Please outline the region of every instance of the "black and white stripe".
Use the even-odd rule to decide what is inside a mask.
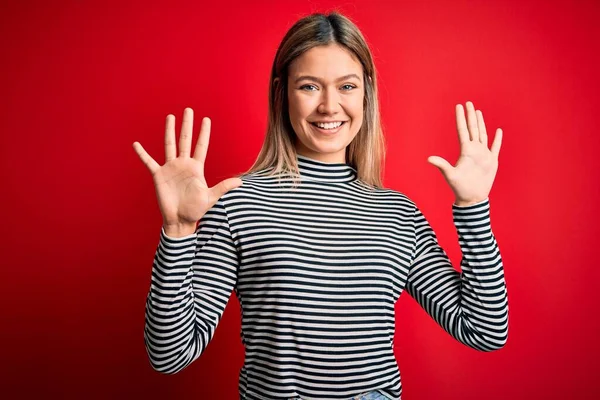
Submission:
[[[482,351],[491,351],[503,347],[507,337],[508,306],[501,256],[490,225],[489,200],[467,207],[451,206],[463,255],[461,273],[454,269],[424,216],[412,201],[401,193],[388,189],[371,190],[359,181],[355,170],[347,164],[328,164],[298,155],[302,183],[292,189],[290,176],[268,176],[266,171],[244,176],[243,185],[225,194],[202,219],[195,234],[180,238],[170,238],[161,230],[146,307],[145,343],[152,366],[160,372],[171,374],[180,371],[201,355],[212,337],[232,291],[236,292],[242,308],[242,341],[246,350],[245,362],[239,376],[240,398],[245,399],[347,399],[359,393],[376,390],[393,399],[401,399],[402,385],[393,350],[394,326],[394,305],[405,288],[448,333],[466,345]]]

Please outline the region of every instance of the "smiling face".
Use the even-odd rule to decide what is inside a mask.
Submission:
[[[345,149],[359,131],[363,121],[363,105],[364,95],[363,70],[360,62],[353,57],[349,51],[336,44],[332,44],[325,46],[317,46],[305,52],[290,64],[288,72],[288,97],[290,121],[297,136],[295,146],[298,154],[327,163],[345,163]]]

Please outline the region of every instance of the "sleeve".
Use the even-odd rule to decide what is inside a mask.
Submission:
[[[498,246],[491,228],[490,217],[489,198],[476,204],[463,207],[452,205],[453,218],[458,234],[459,243],[462,253],[461,268],[463,272],[458,272],[452,265],[446,253],[438,244],[436,235],[419,209],[415,206],[416,245],[407,283],[407,291],[434,320],[447,332],[461,343],[480,351],[492,351],[502,348],[506,343],[508,332],[508,309],[507,294],[502,261]]]
[[[173,374],[185,368],[201,355],[212,338],[236,283],[239,262],[225,207],[220,199],[201,219],[195,233],[181,238],[169,238],[162,227],[159,242],[155,255],[152,269],[150,289],[146,301],[144,339],[146,348],[152,367],[162,373]]]

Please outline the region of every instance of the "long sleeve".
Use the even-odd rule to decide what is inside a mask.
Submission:
[[[415,207],[416,245],[407,283],[407,291],[440,326],[461,343],[480,351],[492,351],[502,348],[506,342],[508,331],[508,311],[507,294],[501,255],[491,228],[489,198],[479,203],[464,207],[452,206],[453,218],[457,231],[462,254],[461,266],[462,272],[458,272],[452,265],[446,253],[438,244],[436,235],[419,209]]]
[[[152,367],[159,372],[170,374],[176,373],[190,364],[201,355],[212,338],[237,280],[238,262],[238,254],[232,237],[226,210],[221,199],[202,218],[195,233],[181,238],[169,238],[162,229],[152,268],[151,283],[146,302],[144,340]]]

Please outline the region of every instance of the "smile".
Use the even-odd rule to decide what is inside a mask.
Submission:
[[[347,122],[345,121],[340,121],[336,123],[328,123],[323,125],[326,127],[320,127],[315,123],[311,122],[310,124],[319,132],[328,134],[332,134],[338,132],[341,128]]]

